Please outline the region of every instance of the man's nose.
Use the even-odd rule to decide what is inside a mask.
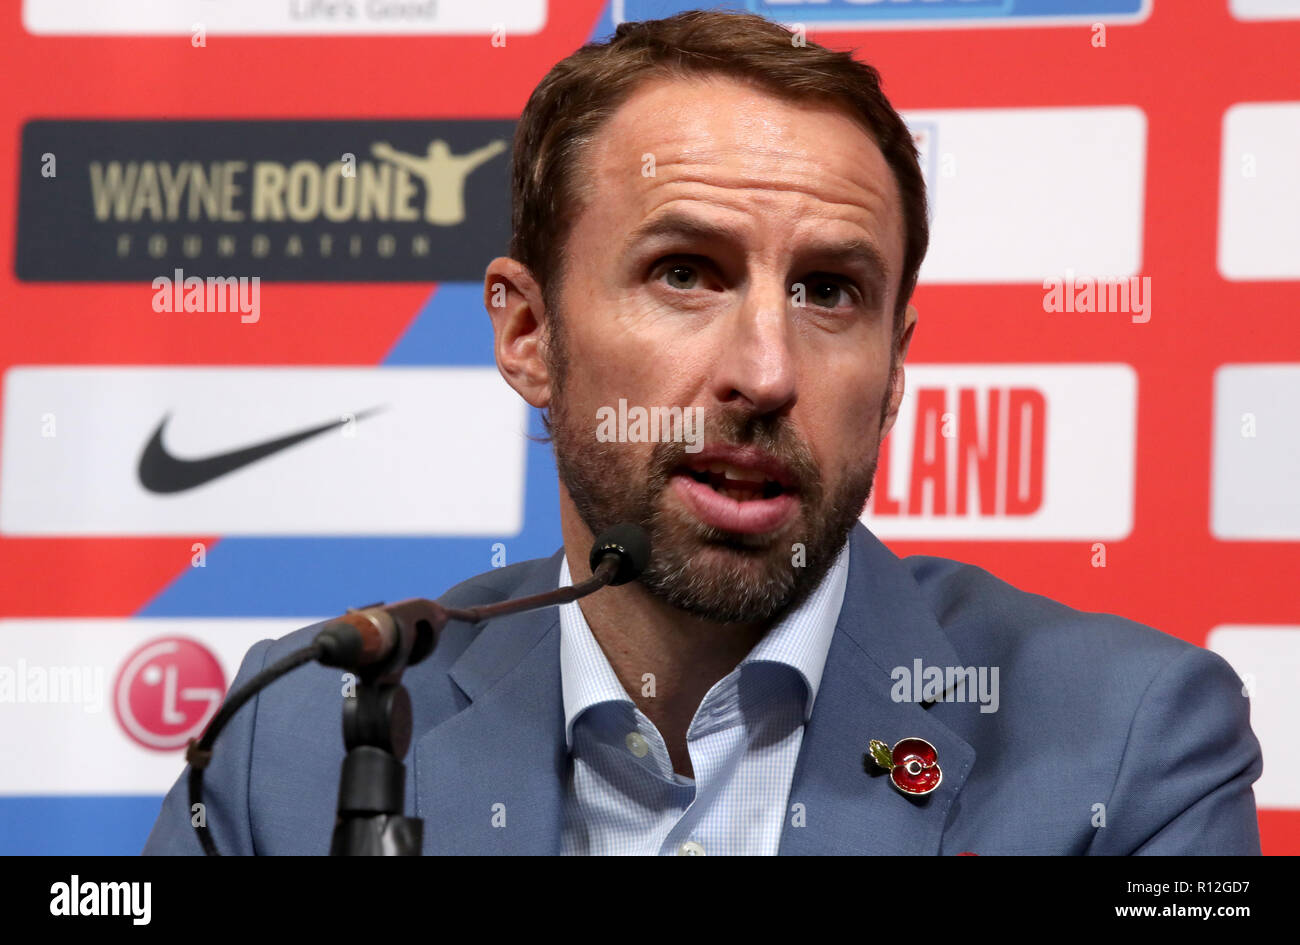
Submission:
[[[762,284],[752,283],[742,297],[739,306],[731,313],[718,341],[720,348],[714,380],[715,393],[720,402],[729,403],[741,399],[747,400],[755,412],[762,414],[775,413],[792,405],[796,397],[795,378],[794,336],[789,311],[791,300],[783,280],[770,280]]]

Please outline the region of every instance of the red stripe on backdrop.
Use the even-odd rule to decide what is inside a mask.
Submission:
[[[1300,810],[1260,810],[1259,815],[1262,843],[1262,852],[1266,855],[1295,855],[1300,849]]]
[[[0,615],[7,617],[126,617],[135,614],[144,602],[153,598],[189,567],[194,553],[191,545],[200,541],[210,553],[218,539],[209,535],[180,538],[7,538],[0,541]]]
[[[7,96],[0,115],[12,117],[267,118],[271,117],[426,118],[516,118],[532,89],[555,62],[585,43],[603,7],[603,0],[550,0],[545,30],[533,35],[507,35],[505,47],[492,47],[489,36],[207,37],[206,47],[192,48],[189,36],[111,37],[32,36],[22,29],[19,4],[4,4],[0,54],[13,74],[34,77],[21,95]]]
[[[239,314],[154,312],[152,306],[155,289],[143,282],[117,284],[19,283],[5,288],[18,316],[0,327],[0,366],[39,363],[70,364],[374,364],[386,355],[434,289],[434,284],[303,284],[268,282],[260,287],[260,320],[255,324],[241,324]]]

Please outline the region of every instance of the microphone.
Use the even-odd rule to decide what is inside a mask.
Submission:
[[[588,560],[593,576],[582,583],[500,603],[467,608],[449,608],[425,598],[411,598],[388,605],[380,603],[350,610],[326,625],[314,639],[321,664],[354,671],[373,668],[380,676],[399,671],[426,658],[433,650],[440,633],[450,619],[474,623],[490,618],[574,601],[605,586],[619,586],[638,578],[650,561],[651,545],[648,533],[638,525],[623,522],[604,531],[594,543]]]
[[[630,582],[640,575],[649,563],[651,548],[648,533],[640,526],[630,523],[622,523],[605,530],[594,544],[589,556],[589,567],[595,575],[607,555],[615,555],[619,563],[616,572],[608,581],[609,586],[617,586]]]

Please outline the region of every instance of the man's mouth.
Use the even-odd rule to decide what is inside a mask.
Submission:
[[[799,508],[797,482],[786,467],[774,458],[750,449],[721,449],[689,460],[675,472],[672,482],[675,494],[697,519],[715,528],[738,533],[759,534],[773,531],[787,523]]]
[[[710,463],[703,469],[687,466],[683,471],[696,481],[709,486],[721,494],[740,503],[757,499],[772,499],[784,493],[785,487],[759,470],[742,468],[723,463]]]

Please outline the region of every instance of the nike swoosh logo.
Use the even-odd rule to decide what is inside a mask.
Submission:
[[[317,426],[250,446],[198,459],[183,459],[169,453],[163,443],[163,432],[171,417],[166,414],[142,452],[138,466],[138,478],[143,487],[150,492],[161,494],[172,494],[193,489],[311,438],[344,425],[349,420],[340,418]],[[352,415],[356,421],[376,413],[384,408],[376,407]]]

